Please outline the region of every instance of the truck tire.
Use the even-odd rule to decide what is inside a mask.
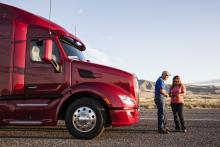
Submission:
[[[102,106],[96,101],[92,99],[86,98],[81,98],[71,103],[73,104],[70,104],[66,112],[65,119],[66,126],[68,130],[75,138],[82,139],[91,139],[101,135],[104,130],[104,122],[103,113],[102,111],[104,110]]]

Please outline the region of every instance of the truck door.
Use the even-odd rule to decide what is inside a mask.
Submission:
[[[64,73],[62,70],[58,72],[55,69],[52,64],[44,61],[43,58],[44,52],[45,38],[42,38],[38,37],[36,38],[30,38],[27,43],[28,43],[27,48],[26,60],[25,79],[25,94],[29,96],[35,96],[37,95],[41,97],[48,97],[52,98],[55,97],[59,97],[60,94],[65,86],[64,81]],[[53,60],[63,68],[64,68],[61,59],[60,51],[56,42],[54,38],[53,42],[53,46],[52,55]]]

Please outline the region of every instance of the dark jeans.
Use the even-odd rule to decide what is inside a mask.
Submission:
[[[158,130],[162,130],[166,128],[167,118],[166,119],[165,104],[165,97],[161,96],[157,96],[159,97],[155,97],[155,103],[157,107],[158,111],[157,113],[158,117]]]
[[[172,110],[174,118],[175,128],[176,129],[185,129],[185,124],[183,114],[183,110],[184,104],[182,103],[171,103]],[[181,123],[181,128],[180,126]]]

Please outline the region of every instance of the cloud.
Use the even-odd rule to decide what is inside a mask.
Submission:
[[[89,48],[89,46],[86,51],[86,55],[87,59],[91,60],[91,62],[97,63],[99,64],[110,65],[112,64],[110,58],[107,54],[104,53],[99,50],[93,48]]]
[[[109,66],[118,67],[120,68],[124,62],[124,60],[120,57],[112,57],[109,55],[97,49],[93,48],[87,47],[86,54],[87,59],[88,59],[92,62],[94,63],[101,64]]]
[[[78,14],[82,15],[84,13],[84,9],[80,8],[78,11]]]

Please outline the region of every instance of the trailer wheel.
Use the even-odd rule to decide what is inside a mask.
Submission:
[[[104,110],[100,104],[96,101],[92,99],[86,98],[81,98],[71,104],[70,105],[67,110],[65,117],[65,120],[66,126],[70,133],[71,134],[76,138],[81,139],[91,139],[100,135],[101,135],[104,130],[104,122],[102,112]]]

